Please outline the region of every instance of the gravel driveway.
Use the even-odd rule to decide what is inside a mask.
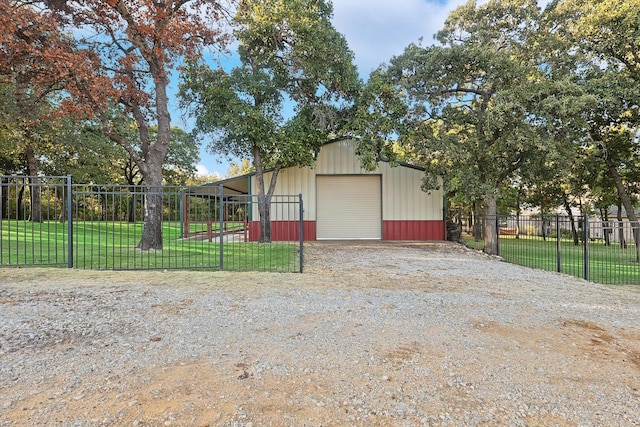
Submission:
[[[527,426],[640,426],[640,287],[604,286],[561,275],[511,265],[452,244],[316,243],[307,245],[305,274],[169,272],[105,272],[52,269],[0,269],[0,426]]]

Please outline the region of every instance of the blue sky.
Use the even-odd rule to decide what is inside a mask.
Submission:
[[[333,0],[334,12],[333,23],[337,30],[344,34],[355,57],[355,61],[362,77],[366,79],[370,72],[381,64],[388,61],[392,56],[400,54],[406,46],[423,38],[425,43],[430,43],[433,39],[433,35],[441,28],[450,11],[466,2],[466,0]],[[198,166],[199,174],[225,174],[229,166],[229,161],[222,157],[208,154],[203,146],[200,153],[201,160]],[[174,124],[189,129],[189,123],[184,121],[176,111],[173,118]]]

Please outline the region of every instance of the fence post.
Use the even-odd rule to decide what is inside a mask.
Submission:
[[[225,205],[224,202],[224,187],[221,183],[219,186],[219,213],[220,217],[219,222],[219,250],[220,252],[219,257],[220,267],[220,271],[224,271],[224,243],[223,226]]]
[[[556,214],[556,224],[557,244],[557,248],[556,246],[557,252],[557,272],[561,272],[562,268],[561,255],[561,235],[560,220],[560,216]]]
[[[588,214],[584,214],[583,219],[583,239],[584,243],[583,250],[583,275],[585,280],[589,281],[589,221]]]
[[[185,227],[184,227],[186,215],[185,216],[186,200],[186,195],[185,190],[181,190],[180,207],[180,237],[182,238],[186,238],[185,231]]]
[[[300,268],[299,272],[303,274],[303,264],[304,258],[303,254],[304,238],[304,233],[303,212],[304,214],[302,194],[300,192],[298,196],[299,202],[299,241],[300,251],[299,249],[300,257],[299,261],[300,263]]]
[[[4,183],[5,177],[1,175],[0,176],[0,223],[4,217],[4,209],[3,202],[4,198],[3,195],[5,190],[4,189]],[[7,179],[7,201],[8,199],[8,192],[9,182]],[[1,226],[0,228],[0,233],[1,231]]]
[[[495,218],[496,234],[496,247],[497,251],[496,255],[500,257],[500,225],[499,216],[497,213]]]
[[[73,233],[73,214],[72,179],[72,175],[68,175],[66,184],[67,190],[67,219],[68,247],[68,268],[73,268],[73,258],[74,254],[73,249],[74,238]]]

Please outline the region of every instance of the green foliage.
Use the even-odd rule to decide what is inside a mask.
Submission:
[[[213,135],[209,148],[210,152],[255,159],[257,153],[264,168],[312,165],[317,152],[330,134],[340,130],[340,107],[349,103],[359,88],[357,73],[352,61],[354,56],[347,46],[344,37],[333,28],[330,22],[332,10],[330,3],[322,1],[295,0],[242,1],[236,17],[239,51],[242,64],[229,72],[214,70],[203,64],[191,64],[187,67],[181,87],[182,105],[190,105],[196,113],[196,133]],[[286,111],[292,106],[293,114],[289,116]]]
[[[397,156],[396,143],[407,161],[426,168],[424,190],[439,188],[441,176],[452,203],[457,206],[491,206],[493,197],[500,196],[500,209],[508,212],[530,207],[547,211],[558,208],[606,206],[626,197],[632,203],[640,189],[634,184],[640,181],[640,162],[637,144],[640,121],[640,96],[638,52],[640,48],[640,0],[559,0],[551,2],[542,12],[534,0],[495,1],[480,2],[471,1],[453,11],[435,37],[438,45],[410,44],[404,52],[371,74],[355,115],[354,133],[362,138],[359,150],[365,166],[372,166],[381,158]]]
[[[3,81],[0,85],[0,142],[0,174],[20,173],[25,174],[36,172],[29,170],[26,153],[28,148],[37,153],[50,150],[57,143],[56,136],[59,131],[59,126],[56,120],[51,117],[55,114],[54,97],[47,94],[40,94],[26,83],[19,83],[11,76],[1,76]]]
[[[573,17],[564,28],[565,34],[572,38],[581,49],[597,59],[610,62],[613,68],[617,68],[621,76],[629,75],[636,81],[640,79],[640,58],[637,54],[640,50],[640,1],[636,0],[563,0],[557,2],[556,13]]]
[[[226,173],[226,177],[233,177],[245,175],[250,173],[254,171],[254,169],[249,159],[247,158],[243,158],[240,164],[233,162],[230,165]]]
[[[380,69],[372,72],[358,99],[353,117],[349,124],[350,133],[360,139],[361,143],[356,147],[356,152],[359,156],[363,167],[368,170],[374,170],[381,160],[394,161],[402,157],[399,152],[404,148],[395,142],[404,119],[408,113],[408,107],[403,101],[403,89],[389,81],[384,70]],[[403,160],[412,155],[408,154]]]
[[[377,104],[373,103],[367,109],[385,117],[377,131],[382,135],[398,134],[400,143],[412,156],[413,161],[426,169],[424,190],[437,189],[442,176],[448,188],[464,189],[469,199],[482,201],[497,193],[529,160],[541,155],[547,143],[536,130],[532,112],[527,107],[528,89],[545,77],[533,61],[526,58],[528,38],[535,29],[539,11],[534,1],[513,0],[505,2],[492,1],[480,6],[472,2],[454,11],[436,37],[444,45],[434,46],[409,45],[401,56],[393,58],[387,67],[377,71],[383,77],[373,76],[393,88],[393,93],[403,101],[409,114],[400,118],[396,102],[388,102],[384,114],[377,113]]]
[[[273,77],[273,85],[286,93],[295,102],[300,105],[340,102],[354,96],[359,89],[359,83],[353,61],[353,56],[343,35],[336,31],[331,22],[333,11],[332,2],[325,0],[241,0],[236,17],[238,27],[236,35],[240,43],[239,52],[243,64],[266,71]]]
[[[572,92],[582,96],[563,96],[564,102],[557,102],[557,110],[562,120],[557,127],[562,133],[558,132],[574,150],[573,160],[565,181],[566,192],[578,195],[587,195],[595,208],[622,203],[632,216],[637,192],[636,183],[640,177],[640,165],[637,148],[637,134],[640,123],[639,105],[640,97],[637,54],[640,43],[637,38],[640,31],[640,1],[607,0],[603,1],[588,0],[570,1],[560,0],[551,3],[547,8],[546,19],[546,35],[540,38],[545,48],[539,50],[547,60],[549,69],[555,80],[565,81]]]

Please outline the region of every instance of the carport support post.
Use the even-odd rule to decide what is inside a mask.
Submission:
[[[219,258],[220,266],[220,271],[224,270],[224,253],[223,249],[224,241],[223,229],[224,225],[224,208],[225,210],[223,195],[224,197],[224,188],[221,183],[219,186],[219,216],[220,214],[219,223],[219,247],[220,255],[219,253],[220,260]]]
[[[74,240],[73,233],[73,215],[72,180],[72,175],[68,175],[66,184],[67,190],[67,219],[68,247],[68,268],[73,268],[73,244]]]
[[[304,214],[302,194],[300,192],[298,196],[299,200],[299,248],[300,257],[299,261],[300,265],[299,273],[303,273],[303,259],[304,261],[303,252],[304,233],[303,212]]]

